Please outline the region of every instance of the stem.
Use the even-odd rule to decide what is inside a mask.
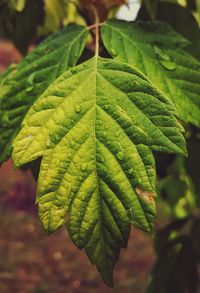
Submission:
[[[95,20],[95,24],[89,27],[91,29],[93,29],[94,27],[95,31],[95,55],[96,57],[99,56],[99,38],[100,40],[99,32],[99,28],[100,24],[99,19],[96,8],[93,6],[91,6],[91,8],[93,11]]]
[[[96,57],[99,56],[99,28],[100,27],[96,26],[96,35],[95,50],[95,55]]]
[[[105,23],[103,22],[99,22],[101,23],[96,23],[87,27],[89,28],[87,29],[91,30],[95,28],[96,30],[96,27],[99,27],[103,25]]]

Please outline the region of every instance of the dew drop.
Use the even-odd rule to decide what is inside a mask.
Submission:
[[[86,137],[87,133],[86,132],[82,132],[81,136],[84,140]]]
[[[118,54],[115,49],[111,48],[110,51],[111,55],[115,57],[118,55]]]
[[[12,64],[8,67],[7,72],[5,75],[5,77],[8,77],[8,79],[6,79],[6,82],[7,84],[13,81],[13,76],[16,72],[17,66],[17,64],[13,64],[15,63]]]
[[[59,124],[60,121],[59,118],[55,118],[55,123]]]
[[[26,92],[28,93],[32,91],[33,91],[34,87],[35,86],[28,86],[30,87],[26,88]]]
[[[105,161],[104,157],[102,155],[101,159],[101,163],[104,163]]]
[[[52,48],[48,48],[45,50],[45,54],[49,54],[52,50]]]
[[[133,172],[133,169],[131,167],[128,171],[128,173],[130,176]]]
[[[171,71],[176,69],[176,64],[172,61],[167,61],[161,60],[163,61],[160,60],[161,65],[166,69]]]
[[[33,85],[34,83],[34,81],[36,73],[33,73],[28,77],[27,82],[29,85]]]
[[[104,106],[107,111],[110,107],[108,104],[105,104]]]
[[[125,159],[125,157],[122,151],[121,151],[117,153],[117,158],[121,161]]]
[[[87,163],[82,163],[80,167],[81,171],[84,171],[82,172],[86,171],[87,167]]]
[[[76,74],[78,71],[78,69],[76,68],[72,68],[71,71],[72,74]]]
[[[60,165],[60,161],[58,160],[56,160],[55,165],[58,167]]]
[[[81,106],[77,104],[78,105],[75,105],[74,109],[76,113],[80,113],[82,109],[82,107]]]
[[[30,92],[33,91],[34,87],[34,83],[35,75],[37,73],[33,73],[28,77],[27,81],[27,85],[26,92]]]
[[[134,140],[137,136],[137,134],[135,133],[134,134],[133,132],[132,137]]]
[[[119,133],[120,134],[118,130],[115,134],[116,137],[119,137]]]
[[[167,54],[167,51],[162,48],[161,48],[154,44],[154,46],[153,44],[154,50],[157,56],[157,58],[160,64],[166,69],[171,71],[176,69],[176,64],[173,59],[172,57]]]
[[[128,210],[128,215],[131,219],[133,215],[133,209],[130,207]]]
[[[106,138],[107,134],[105,131],[103,131],[102,136],[104,138]]]
[[[55,138],[56,142],[59,142],[60,138],[59,139],[59,135],[55,135]]]

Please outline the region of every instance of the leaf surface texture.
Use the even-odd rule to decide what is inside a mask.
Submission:
[[[80,249],[84,248],[92,263],[96,265],[107,285],[112,285],[112,273],[114,265],[118,258],[121,247],[126,248],[131,224],[147,232],[151,232],[155,213],[155,165],[152,150],[180,153],[185,153],[185,144],[182,134],[182,128],[175,117],[174,108],[171,103],[156,90],[144,75],[126,64],[120,63],[113,60],[95,57],[63,73],[36,101],[27,114],[23,122],[22,129],[14,141],[13,157],[16,166],[21,166],[42,156],[42,160],[38,186],[37,202],[39,206],[39,213],[45,229],[49,234],[61,226],[66,225],[71,238]]]
[[[189,122],[200,127],[200,73],[199,71],[200,65],[198,61],[186,52],[184,51],[183,47],[189,44],[187,40],[173,30],[166,23],[158,22],[137,22],[131,23],[115,20],[109,20],[102,28],[102,35],[105,46],[109,52],[116,60],[130,64],[142,71],[153,83],[159,89],[172,101],[176,108],[180,119],[185,122]]]
[[[2,129],[0,135],[0,163],[8,159],[11,153],[12,146],[12,142],[19,130],[24,117],[30,107],[52,82],[65,71],[76,64],[82,52],[86,42],[88,34],[86,27],[75,25],[69,25],[59,32],[51,36],[39,45],[36,49],[20,62],[18,66],[12,68],[6,78],[4,78],[4,87],[7,87],[7,91],[1,93],[0,118],[0,124]]]

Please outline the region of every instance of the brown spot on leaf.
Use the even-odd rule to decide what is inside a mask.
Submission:
[[[147,191],[143,191],[140,187],[136,187],[135,190],[137,194],[138,195],[145,200],[150,203],[153,203],[154,201],[154,192]]]

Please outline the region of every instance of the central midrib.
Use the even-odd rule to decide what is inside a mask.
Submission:
[[[98,56],[95,56],[94,59],[94,63],[95,81],[95,96],[94,115],[94,127],[93,131],[94,135],[93,140],[94,138],[94,149],[95,155],[94,162],[95,174],[97,186],[97,193],[99,205],[99,220],[100,224],[101,236],[103,251],[105,259],[106,261],[105,247],[105,243],[103,227],[104,225],[102,212],[101,208],[102,206],[100,193],[99,188],[99,182],[97,166],[97,160],[96,162],[97,154],[97,149],[96,130],[96,118],[97,100],[97,80],[98,62]]]

